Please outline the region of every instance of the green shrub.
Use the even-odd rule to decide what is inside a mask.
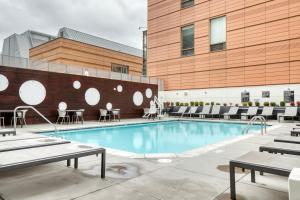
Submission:
[[[205,102],[205,105],[209,105],[211,104],[207,102],[206,104]]]
[[[235,104],[236,107],[239,107],[239,104]]]
[[[286,103],[283,101],[281,101],[280,104],[281,107],[285,107]]]
[[[220,103],[216,103],[216,105],[220,105]]]
[[[195,102],[191,101],[193,102],[190,102],[191,107],[192,106],[195,106]]]
[[[269,106],[271,104],[268,102],[264,102],[263,106],[264,105],[265,106]]]
[[[195,102],[195,106],[199,106],[199,102]]]
[[[179,106],[184,106],[184,103],[180,103]]]
[[[175,105],[178,106],[180,105],[180,102],[176,102]]]
[[[212,107],[215,103],[213,102],[211,102]]]
[[[275,102],[271,102],[270,104],[273,108],[274,106],[275,108],[276,104]]]
[[[248,102],[248,106],[252,107],[251,106],[254,104],[252,102]]]
[[[259,102],[255,102],[255,106],[259,107],[260,105],[260,103]]]
[[[204,104],[203,100],[202,102],[201,100],[199,103],[199,106],[203,106]]]
[[[242,104],[245,108],[246,106],[247,108],[248,104],[247,102],[243,102]]]
[[[189,106],[189,103],[184,103],[184,106]]]
[[[224,105],[226,108],[227,104],[228,103],[223,103],[223,107]]]

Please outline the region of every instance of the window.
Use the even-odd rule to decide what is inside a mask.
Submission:
[[[270,91],[262,91],[262,98],[270,98]]]
[[[181,0],[181,8],[185,8],[190,7],[194,5],[194,0]]]
[[[193,25],[189,25],[191,26],[182,27],[182,56],[187,56],[194,55],[194,27]]]
[[[294,102],[294,91],[288,90],[286,91],[284,91],[284,100],[287,104],[288,103]]]
[[[128,71],[128,69],[129,67],[125,65],[116,64],[112,64],[111,67],[111,71],[114,72],[128,74],[129,69]]]
[[[242,103],[247,102],[251,101],[250,100],[250,93],[245,91],[246,92],[242,92],[241,95],[241,101]]]
[[[226,49],[226,17],[224,16],[225,17],[221,17],[213,19],[210,20],[210,50],[213,51],[217,51]]]

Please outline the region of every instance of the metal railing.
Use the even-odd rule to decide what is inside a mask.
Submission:
[[[128,74],[119,73],[106,70],[103,70],[89,67],[72,65],[58,63],[45,61],[41,60],[36,60],[18,57],[14,57],[0,54],[0,66],[5,66],[19,68],[24,68],[34,70],[61,73],[76,75],[86,76],[116,80],[128,81],[133,82],[152,84],[157,84],[160,92],[164,89],[164,82],[159,79],[151,77],[134,75]]]
[[[250,128],[254,125],[254,122],[259,121],[260,121],[261,125],[261,132],[262,136],[265,132],[265,134],[267,133],[267,129],[266,120],[263,116],[254,116],[254,118],[253,116],[249,122],[248,122],[247,126],[244,130],[243,132],[246,133],[248,133]]]
[[[50,121],[41,113],[36,109],[34,107],[30,106],[19,106],[15,108],[14,111],[14,130],[16,134],[16,116],[17,118],[16,114],[19,109],[32,109],[34,111],[40,116],[47,122],[52,126],[53,126],[56,133],[58,130],[55,124],[54,124]]]

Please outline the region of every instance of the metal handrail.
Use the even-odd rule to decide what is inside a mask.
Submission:
[[[56,133],[58,131],[56,125],[54,124],[50,121],[41,113],[35,108],[32,106],[19,106],[15,108],[14,111],[14,130],[16,134],[16,114],[19,109],[32,109],[34,111],[40,116],[47,122],[54,127]]]
[[[253,123],[258,120],[261,122],[261,132],[262,136],[265,132],[265,134],[267,133],[267,129],[266,120],[263,116],[254,116],[254,118],[253,116],[249,122],[248,122],[247,126],[244,130],[243,132],[245,133],[249,133],[248,132],[251,126],[253,126]]]
[[[159,109],[159,115],[163,114],[162,113],[163,106],[157,96],[154,96],[154,99],[155,105],[156,103]]]

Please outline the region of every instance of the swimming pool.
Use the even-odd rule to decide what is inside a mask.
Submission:
[[[232,123],[210,122],[184,121],[171,121],[165,122],[145,123],[132,125],[85,129],[66,131],[61,131],[57,133],[52,132],[44,133],[44,134],[69,140],[114,149],[140,154],[174,153],[182,153],[197,148],[212,144],[242,135],[244,134],[243,131],[246,126],[245,124]],[[252,131],[259,130],[261,126],[255,125],[249,130]]]

